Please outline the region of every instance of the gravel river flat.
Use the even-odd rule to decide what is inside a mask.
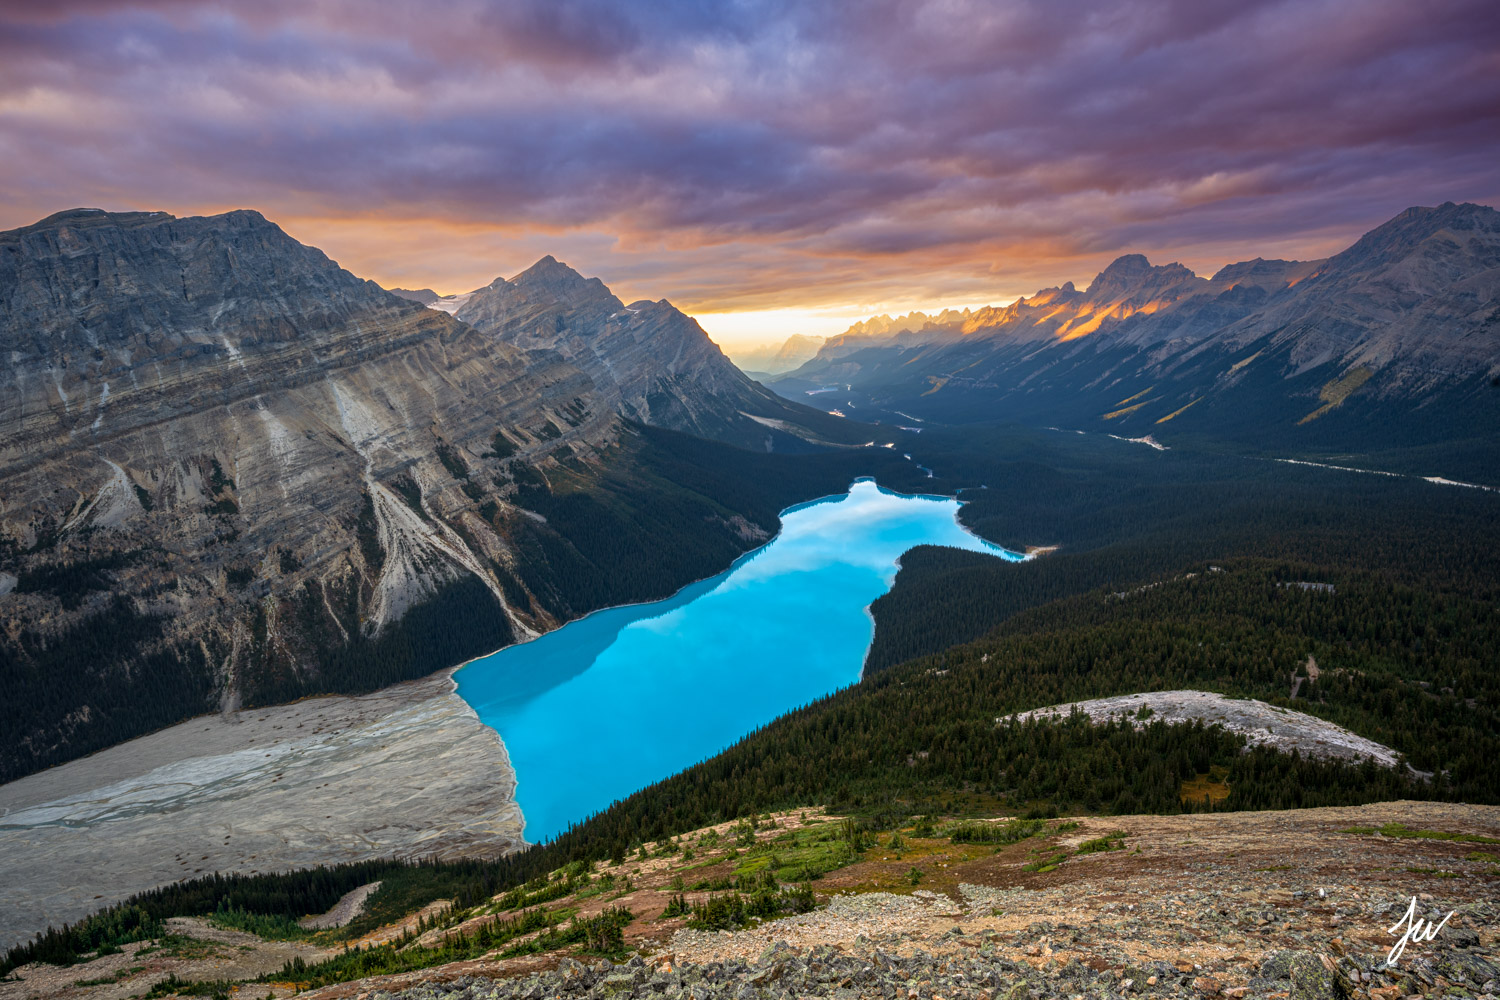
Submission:
[[[514,798],[514,778],[502,744],[453,691],[449,671],[359,697],[325,697],[224,716],[201,717],[0,787],[0,950],[52,925],[70,922],[139,891],[212,872],[268,871],[391,855],[496,855],[520,845],[522,820]]]

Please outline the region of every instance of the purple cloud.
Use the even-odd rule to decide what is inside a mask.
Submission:
[[[181,213],[255,206],[358,271],[382,280],[455,289],[480,283],[518,263],[505,248],[547,249],[634,292],[699,308],[1007,297],[1066,279],[1085,279],[1116,253],[1135,249],[1207,269],[1239,256],[1328,253],[1409,204],[1500,199],[1500,20],[1483,0],[1303,0],[1257,3],[1160,0],[1117,3],[870,0],[855,17],[835,5],[748,0],[724,5],[554,0],[367,5],[352,1],[6,3],[0,13],[0,228],[20,225],[72,204],[158,208]]]

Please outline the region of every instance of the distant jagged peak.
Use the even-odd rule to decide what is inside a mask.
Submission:
[[[1208,282],[1179,263],[1155,266],[1142,254],[1121,255],[1096,277],[1085,292],[1079,292],[1072,282],[1039,291],[1030,298],[1022,297],[1007,305],[986,307],[975,311],[959,328],[964,337],[1073,340],[1127,320],[1133,316],[1153,314],[1208,287]]]
[[[889,335],[892,321],[888,314],[881,314],[853,323],[840,334],[834,336],[831,340],[840,340],[846,338],[858,338]]]
[[[1063,286],[1043,289],[1029,298],[1023,296],[1004,306],[988,306],[974,311],[960,327],[960,332],[967,337],[1015,336],[1030,338],[1073,319],[1087,297],[1077,291],[1072,282],[1066,282]]]
[[[949,309],[934,315],[917,312],[903,317],[877,316],[851,326],[844,335],[830,339],[819,356],[829,358],[866,346],[873,340],[898,341],[905,331],[926,342],[939,342],[956,336],[1029,340],[1072,340],[1174,307],[1180,300],[1205,293],[1214,294],[1241,284],[1251,284],[1272,292],[1296,283],[1322,263],[1258,259],[1226,266],[1210,282],[1178,262],[1154,266],[1143,253],[1120,256],[1094,278],[1085,291],[1079,291],[1072,280],[1003,305],[958,311]]]
[[[1124,254],[1111,263],[1081,293],[1070,283],[1004,305],[977,309],[955,336],[930,324],[909,335],[870,336],[897,323],[889,316],[873,317],[823,346],[817,362],[842,364],[837,378],[856,384],[864,368],[884,378],[898,361],[891,353],[917,344],[934,348],[901,360],[903,378],[922,379],[923,393],[956,357],[945,345],[953,345],[971,367],[1012,370],[998,352],[1011,344],[1063,343],[1093,336],[1102,349],[1119,345],[1151,349],[1163,358],[1185,358],[1209,344],[1233,353],[1263,338],[1288,354],[1290,375],[1338,360],[1342,371],[1392,372],[1365,392],[1406,393],[1447,380],[1495,376],[1495,338],[1487,336],[1500,295],[1500,211],[1483,205],[1451,203],[1406,209],[1331,258],[1307,261],[1255,258],[1228,264],[1206,279],[1179,263],[1154,265],[1141,253]],[[989,340],[997,353],[982,363],[973,359]]]
[[[1060,286],[1042,289],[1030,297],[1021,296],[1011,303],[1003,306],[986,306],[973,311],[965,310],[965,321],[960,328],[963,333],[969,334],[1004,325],[1027,315],[1031,311],[1047,307],[1066,306],[1086,297],[1077,291],[1073,283],[1069,281]]]
[[[885,338],[897,336],[904,333],[916,333],[935,328],[951,329],[956,327],[969,317],[970,309],[961,310],[947,309],[932,315],[921,311],[913,311],[903,315],[881,314],[852,324],[841,334],[831,338],[829,342],[840,342],[844,338]]]
[[[788,353],[806,349],[814,349],[826,340],[824,336],[803,334],[792,334],[782,344],[779,349],[782,353]]]
[[[1304,262],[1281,260],[1269,260],[1259,257],[1250,260],[1236,262],[1225,265],[1211,276],[1211,282],[1232,282],[1283,271],[1290,267],[1300,265]]]
[[[955,328],[968,320],[973,315],[973,311],[969,306],[961,310],[949,308],[929,318],[929,326],[947,329]]]
[[[1174,292],[1179,295],[1207,283],[1186,267],[1176,262],[1153,267],[1145,256],[1139,253],[1123,255],[1114,261],[1094,278],[1085,294],[1092,301],[1114,301],[1162,298],[1164,293]]]
[[[828,339],[824,336],[804,334],[792,334],[779,343],[771,342],[752,348],[737,348],[727,352],[737,366],[744,370],[770,375],[777,375],[794,369],[815,357]]]
[[[1023,297],[1016,301],[1018,305],[1023,304],[1035,307],[1049,305],[1062,300],[1069,299],[1078,295],[1075,285],[1071,280],[1058,287],[1053,287],[1040,290],[1029,298]]]

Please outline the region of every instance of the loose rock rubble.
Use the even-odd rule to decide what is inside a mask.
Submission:
[[[1439,1000],[1498,1000],[1496,958],[1500,942],[1500,807],[1400,802],[1285,812],[1082,818],[1049,824],[1047,834],[997,848],[909,836],[902,849],[881,845],[815,881],[821,906],[811,912],[732,931],[694,930],[664,912],[670,896],[706,897],[709,890],[682,889],[678,876],[727,875],[739,859],[714,860],[732,841],[729,824],[715,830],[717,849],[697,842],[694,858],[666,853],[608,868],[621,892],[553,902],[586,917],[618,904],[633,912],[619,965],[579,953],[489,954],[436,966],[312,988],[298,995],[309,1000],[639,997],[878,997],[884,1000],[1168,1000]],[[125,1000],[140,996],[171,973],[182,979],[216,980],[232,975],[225,958],[145,962],[123,953],[69,968],[29,965],[0,986],[0,1000]],[[1413,898],[1423,921],[1452,917],[1435,940],[1412,942],[1393,970],[1385,958]],[[240,982],[236,997],[290,996],[299,983]],[[440,900],[360,942],[388,941],[421,916],[432,917],[449,905]],[[755,834],[765,840],[820,819],[782,814]],[[148,966],[116,983],[84,987],[133,964]],[[1077,854],[1079,846],[1112,839],[1118,847]],[[1033,863],[1062,853],[1068,860],[1042,871]],[[264,942],[259,948],[310,948],[309,944]],[[237,962],[256,957],[234,949]]]
[[[826,945],[804,951],[779,943],[755,960],[679,965],[653,964],[637,956],[620,966],[604,961],[590,966],[567,957],[556,970],[510,980],[463,978],[390,993],[378,991],[364,995],[367,1000],[531,1000],[554,997],[684,1000],[730,997],[740,1000],[785,1000],[805,996],[907,1000],[974,998],[981,1000],[1023,1000],[1144,997],[1248,997],[1295,1000],[1347,1000],[1363,993],[1385,1000],[1411,995],[1492,998],[1500,987],[1500,969],[1487,958],[1448,947],[1399,970],[1384,967],[1384,961],[1303,951],[1276,951],[1266,958],[1244,985],[1232,987],[1190,965],[1158,960],[1117,968],[1071,960],[1041,967],[1000,957],[988,936],[969,935],[956,926],[946,942],[974,949],[964,954],[941,954],[923,950],[900,956],[868,943],[848,950]]]
[[[472,977],[357,995],[363,1000],[536,1000],[549,997],[774,1000],[813,996],[894,1000],[1115,1000],[1180,997],[1195,1000],[1400,1000],[1417,997],[1498,1000],[1500,968],[1476,927],[1492,927],[1498,908],[1487,901],[1460,903],[1438,940],[1419,944],[1391,968],[1385,952],[1345,946],[1337,928],[1366,929],[1389,926],[1406,912],[1398,904],[1346,897],[1342,905],[1324,892],[1296,891],[1285,900],[1256,899],[1235,910],[1223,905],[1228,894],[1188,890],[1162,899],[1097,905],[1091,915],[1059,908],[1052,919],[1021,924],[1004,916],[1007,905],[1035,914],[1036,893],[964,884],[958,901],[930,891],[903,897],[880,892],[834,898],[824,910],[737,932],[678,931],[663,951],[617,964],[563,958],[558,968],[505,980]],[[1213,958],[1221,941],[1243,946],[1256,939],[1300,942],[1300,946]],[[1429,898],[1418,905],[1420,917],[1440,920],[1448,911]],[[770,938],[773,942],[753,956],[746,951]]]

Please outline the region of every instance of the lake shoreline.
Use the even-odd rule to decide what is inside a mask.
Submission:
[[[739,556],[728,569],[680,589],[666,599],[602,608],[538,637],[471,660],[453,673],[456,690],[501,738],[518,774],[517,798],[527,819],[527,840],[545,841],[636,790],[699,763],[787,711],[860,681],[875,632],[869,605],[893,586],[902,554],[920,544],[948,545],[1019,562],[1029,558],[975,535],[958,517],[963,503],[953,495],[891,491],[871,477],[856,477],[847,491],[791,505],[780,512],[781,530],[764,544]],[[643,745],[633,720],[659,717],[665,705],[673,722]],[[581,714],[592,720],[584,729],[559,729],[555,720]]]

